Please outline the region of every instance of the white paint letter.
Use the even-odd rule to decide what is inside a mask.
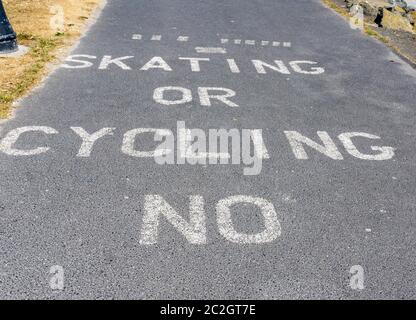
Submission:
[[[235,243],[246,244],[256,244],[272,242],[280,236],[281,232],[281,227],[277,217],[277,214],[272,203],[262,198],[249,196],[238,195],[226,198],[219,201],[216,207],[219,232],[228,240]],[[264,218],[265,230],[256,234],[244,234],[237,232],[234,228],[232,220],[230,207],[240,203],[248,203],[259,207]]]
[[[153,133],[159,136],[163,135],[164,137],[172,133],[168,130],[152,128],[140,128],[134,129],[129,131],[124,134],[122,146],[121,150],[124,154],[135,157],[140,157],[144,158],[149,157],[159,157],[167,154],[171,150],[168,150],[157,148],[153,151],[141,151],[135,150],[135,142],[137,135],[145,133]]]
[[[66,63],[61,65],[62,68],[73,69],[89,68],[89,67],[93,66],[93,62],[77,59],[75,58],[83,58],[94,59],[98,58],[96,56],[79,54],[77,55],[72,55],[68,56],[65,60],[67,62],[71,62],[80,63],[77,65],[72,65],[66,64]]]
[[[276,66],[269,64],[266,63],[260,60],[252,60],[253,63],[256,69],[259,74],[265,74],[267,73],[265,67],[266,67],[273,70],[283,74],[290,74],[290,72],[289,70],[281,60],[276,60],[274,61],[277,66]]]
[[[298,65],[301,64],[306,64],[313,65],[317,64],[317,62],[309,61],[293,61],[289,62],[290,65],[295,72],[303,74],[308,74],[315,75],[324,73],[325,71],[323,68],[319,67],[311,67],[309,71],[305,70],[304,70]]]
[[[113,135],[113,130],[114,132],[115,128],[104,128],[92,134],[87,133],[82,127],[71,127],[71,131],[72,130],[81,137],[82,141],[82,144],[77,155],[77,157],[90,157],[94,143],[99,139],[107,135]]]
[[[297,159],[308,159],[308,156],[303,146],[305,144],[312,148],[329,157],[335,160],[341,160],[344,158],[338,150],[336,145],[330,137],[327,132],[323,131],[316,132],[324,144],[325,145],[321,145],[295,131],[284,131],[285,134],[291,146],[292,150],[294,154]]]
[[[18,128],[11,131],[1,140],[0,145],[0,151],[1,151],[8,155],[19,156],[28,156],[35,155],[47,152],[51,148],[47,147],[40,147],[33,149],[26,150],[13,148],[13,146],[17,141],[21,134],[28,132],[34,132],[39,131],[48,134],[56,134],[59,132],[51,127],[41,126],[27,126],[25,127]]]
[[[231,72],[234,73],[240,73],[240,70],[237,64],[236,63],[235,59],[227,59],[228,64]]]
[[[161,142],[157,147],[155,151],[155,155],[154,159],[156,163],[160,165],[169,164],[175,164],[175,159],[173,151],[175,147],[175,139],[172,131],[167,129],[157,130],[154,137],[154,141]]]
[[[382,139],[378,136],[361,132],[351,132],[347,133],[341,133],[338,137],[343,144],[347,152],[353,156],[360,159],[369,160],[388,160],[394,157],[394,148],[386,146],[381,147],[377,146],[371,146],[370,148],[374,151],[380,151],[380,153],[374,155],[366,154],[361,153],[355,146],[351,139],[353,137],[362,137],[370,139]]]
[[[198,195],[190,196],[189,201],[189,213],[190,217],[189,222],[182,217],[166,202],[164,198],[158,195],[146,195],[144,201],[144,211],[143,224],[141,229],[140,244],[146,245],[155,244],[157,243],[159,224],[159,218],[162,214],[178,231],[180,231],[191,244],[206,244],[206,230],[205,219],[204,202],[203,197]]]
[[[131,68],[121,61],[126,59],[135,58],[132,56],[126,56],[113,59],[112,58],[111,56],[104,56],[100,64],[99,68],[100,70],[104,70],[107,69],[110,64],[114,64],[124,70],[131,70]]]
[[[141,68],[140,70],[146,71],[150,69],[162,69],[165,71],[172,71],[171,67],[167,64],[165,60],[164,61],[161,57],[155,56],[157,57],[154,57]]]
[[[176,87],[170,86],[168,87],[160,87],[155,89],[153,96],[153,98],[157,103],[165,105],[176,105],[181,104],[188,103],[192,101],[192,93],[189,89],[181,87]],[[180,99],[172,100],[168,100],[164,98],[165,91],[175,91],[180,92],[181,96],[181,98]]]
[[[179,60],[186,60],[190,62],[191,70],[193,72],[200,72],[200,61],[210,61],[210,59],[208,58],[193,58],[183,57],[179,57]]]
[[[236,95],[235,91],[231,90],[232,89],[213,87],[200,87],[199,86],[198,91],[200,97],[201,105],[206,106],[211,106],[211,99],[215,99],[225,104],[230,107],[238,107],[238,105],[228,99],[228,98],[233,97]],[[223,94],[210,94],[209,91],[221,91],[226,92]]]
[[[243,169],[244,175],[257,175],[261,173],[262,167],[262,160],[270,158],[266,147],[264,143],[261,129],[247,130],[249,129],[242,129],[242,155],[243,163],[248,166],[252,165],[252,167],[246,167]],[[251,141],[253,142],[254,148],[254,154],[255,155],[251,156]]]

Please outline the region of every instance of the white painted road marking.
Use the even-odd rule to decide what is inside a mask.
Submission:
[[[227,52],[225,48],[215,47],[196,47],[195,49],[197,53],[217,54],[226,54]]]
[[[326,131],[318,131],[317,134],[322,141],[323,145],[320,144],[303,135],[296,131],[284,131],[294,154],[297,159],[304,160],[309,159],[303,145],[306,145],[334,160],[343,160],[344,158],[338,149],[336,144]],[[352,137],[358,137],[370,139],[382,139],[378,136],[362,132],[346,132],[338,135],[338,138],[344,146],[345,150],[351,155],[356,158],[364,160],[377,161],[389,160],[393,158],[395,154],[394,152],[395,148],[387,146],[370,146],[370,149],[374,151],[379,151],[379,154],[363,154],[358,150],[352,141]]]
[[[201,58],[183,57],[179,57],[179,60],[185,60],[190,62],[191,67],[191,71],[194,72],[200,72],[200,61],[210,61],[210,59],[208,58]]]
[[[221,235],[230,242],[241,244],[256,244],[269,243],[277,239],[281,234],[281,227],[273,204],[269,201],[265,199],[257,197],[242,195],[236,195],[218,201],[216,208],[218,229]],[[188,220],[183,217],[187,215],[179,214],[161,195],[146,195],[144,201],[144,214],[139,243],[142,245],[153,245],[158,243],[158,237],[160,233],[160,220],[162,216],[191,244],[202,245],[207,243],[207,236],[206,215],[204,206],[205,202],[201,195],[193,195],[189,196],[189,216]],[[258,233],[252,234],[241,233],[235,229],[230,208],[239,204],[251,204],[259,209],[264,220],[264,230]]]
[[[271,44],[274,47],[279,47],[283,44],[283,47],[287,48],[291,47],[291,42],[270,41],[268,40],[248,40],[250,39],[245,40],[237,39],[233,39],[232,42],[237,45],[243,44],[247,45],[252,46],[256,45],[257,41],[262,47],[267,46]],[[221,40],[220,38],[221,44],[226,44],[230,42],[228,38],[222,38]]]
[[[286,137],[296,159],[303,160],[310,159],[305,149],[306,146],[334,160],[343,160],[344,158],[334,141],[326,131],[318,131],[317,134],[321,141],[320,144],[296,131],[283,131]],[[48,152],[50,147],[36,147],[29,149],[17,148],[16,145],[21,135],[38,134],[54,135],[60,133],[53,128],[44,126],[28,126],[14,129],[8,132],[0,141],[0,152],[10,156],[33,156]],[[377,146],[371,145],[367,147],[375,152],[369,154],[361,152],[354,143],[353,138],[376,140],[382,139],[379,136],[363,132],[344,132],[337,136],[347,153],[357,159],[371,161],[376,161],[389,160],[394,158],[396,148],[389,146]],[[83,128],[74,126],[70,128],[74,132],[82,139],[77,157],[90,157],[95,143],[106,136],[112,136],[116,128],[103,128],[90,134]],[[166,105],[180,104],[192,101],[192,94],[191,90],[180,87],[165,87],[156,89],[154,99],[159,103]],[[148,132],[157,134],[163,136],[172,135],[168,129],[148,128],[139,128],[128,131],[124,136],[122,148],[123,153],[133,156],[146,157],[153,157],[155,153],[137,153],[134,149],[134,138],[139,134]],[[223,88],[198,88],[199,93],[202,104],[207,106],[211,105],[211,99],[215,99],[231,107],[236,105],[227,98],[234,96],[236,92]],[[256,129],[254,130],[249,130],[252,137],[256,152],[258,157],[264,159],[270,159],[268,152],[263,140],[261,131]],[[163,97],[163,92],[168,90],[176,90],[182,92],[182,96],[181,100],[165,100]],[[210,90],[226,92],[220,95],[213,95],[209,93]]]
[[[213,87],[198,87],[198,91],[200,98],[200,102],[202,106],[207,106],[207,107],[211,106],[211,100],[217,100],[228,106],[233,108],[238,107],[240,107],[235,103],[228,99],[236,95],[236,92],[232,90],[227,88]],[[222,92],[222,94],[213,94],[209,92],[211,91],[217,92]]]
[[[77,155],[77,157],[90,157],[94,143],[99,139],[107,135],[114,135],[113,130],[114,132],[115,128],[104,128],[92,134],[90,134],[80,127],[71,127],[71,129],[81,137],[82,141],[83,141],[81,146]]]
[[[131,68],[121,61],[124,60],[134,58],[133,56],[128,56],[116,58],[113,59],[112,56],[104,56],[100,64],[99,68],[100,70],[104,70],[108,68],[109,65],[114,64],[124,70],[131,70]]]
[[[177,41],[182,42],[186,42],[190,39],[189,38],[188,36],[179,36],[177,39]]]
[[[286,48],[290,48],[291,46],[291,42],[270,41],[266,40],[252,40],[248,39],[244,40],[240,39],[231,39],[231,40],[234,44],[239,45],[243,44],[251,46],[255,46],[257,42],[261,44],[261,46],[267,46],[271,43],[272,47],[280,47],[281,45]],[[188,42],[189,40],[189,36],[185,36],[181,35],[176,38],[176,41],[181,42]],[[152,41],[161,41],[162,39],[162,35],[152,35],[150,39]],[[143,35],[141,34],[133,34],[132,37],[133,40],[143,40]],[[230,43],[230,39],[226,38],[221,38],[220,40],[221,44],[226,44]]]
[[[324,68],[316,66],[310,67],[313,65],[317,65],[318,62],[306,60],[297,60],[288,62],[290,68],[296,73],[307,75],[317,75],[322,74],[326,71]],[[289,69],[286,63],[281,60],[274,60],[275,65],[254,58],[251,62],[258,74],[267,74],[266,69],[273,70],[285,75],[293,73]],[[133,56],[126,56],[115,58],[109,55],[104,55],[99,63],[99,69],[104,70],[111,69],[110,66],[117,67],[123,70],[133,70],[129,65],[128,67],[126,60],[136,58]],[[88,59],[97,59],[97,56],[85,55],[71,55],[64,61],[68,62],[61,65],[62,68],[71,69],[81,69],[93,67],[94,63],[90,61],[82,60],[79,58]],[[138,70],[145,71],[152,69],[160,69],[171,72],[173,70],[163,58],[156,56],[150,60],[141,68]],[[192,72],[200,72],[198,61],[211,61],[207,58],[194,58],[190,57],[185,59],[190,60]],[[226,49],[221,48],[197,47],[198,53],[226,53]],[[236,59],[226,59],[228,67],[232,73],[238,73],[239,68]],[[178,60],[184,60],[180,56]]]
[[[145,195],[143,224],[142,225],[140,240],[140,244],[147,245],[156,244],[159,232],[159,217],[162,216],[174,227],[192,244],[206,244],[206,229],[204,205],[204,201],[203,197],[198,195],[190,196],[189,205],[189,222],[184,219],[164,198],[158,195]]]
[[[259,74],[266,74],[267,72],[265,68],[267,67],[267,68],[278,72],[282,74],[290,74],[289,70],[284,63],[280,60],[276,60],[274,61],[276,65],[272,65],[260,60],[252,60],[253,64],[256,70]]]
[[[233,196],[223,199],[218,202],[216,207],[218,228],[220,233],[228,240],[231,242],[242,244],[253,244],[268,243],[277,239],[281,234],[281,227],[274,207],[272,203],[262,198],[249,196],[239,195],[241,196]],[[240,203],[247,203],[258,207],[263,215],[265,230],[256,234],[244,234],[236,231],[233,224],[233,220],[231,214],[231,207]]]
[[[380,151],[380,153],[375,155],[370,155],[361,153],[356,147],[352,141],[352,137],[361,137],[369,139],[382,139],[378,136],[361,132],[351,132],[347,133],[343,133],[337,136],[343,144],[346,150],[352,155],[357,158],[365,160],[378,160],[376,161],[384,160],[388,160],[393,158],[395,149],[391,147],[383,146],[382,147],[376,146],[371,146],[371,149],[375,151]]]
[[[230,69],[232,73],[240,73],[240,70],[237,64],[236,63],[235,59],[227,59],[227,61],[229,65]]]
[[[191,90],[186,88],[173,86],[166,87],[159,87],[154,90],[153,98],[155,102],[164,105],[177,105],[186,103],[190,103],[192,100],[192,94]],[[230,107],[240,107],[235,103],[228,99],[236,95],[235,91],[227,88],[213,87],[198,87],[198,93],[200,100],[200,105],[209,107],[212,105],[210,100],[217,100]],[[173,99],[169,99],[165,98],[165,92],[177,92],[181,97]],[[220,95],[219,92],[223,92]],[[216,92],[218,94],[213,94]]]
[[[68,56],[65,60],[66,62],[70,62],[79,63],[79,65],[72,65],[65,63],[61,65],[62,68],[75,69],[80,69],[92,67],[94,65],[92,62],[78,59],[78,58],[91,59],[97,59],[97,57],[96,56],[80,54],[76,54],[78,55],[74,55]]]
[[[53,128],[44,126],[26,126],[28,127],[23,127],[15,129],[11,131],[1,140],[0,145],[0,151],[1,151],[8,155],[19,156],[29,156],[36,155],[47,152],[51,148],[47,147],[39,147],[32,149],[27,150],[19,149],[14,148],[13,146],[17,141],[22,134],[29,132],[42,132],[48,135],[54,134],[58,134],[58,131]]]
[[[192,91],[186,88],[173,86],[168,86],[170,87],[160,87],[155,89],[154,92],[153,97],[154,101],[160,104],[165,105],[176,105],[180,104],[189,103],[192,101]],[[170,99],[170,100],[164,98],[164,93],[167,91],[173,91],[180,92],[182,98],[178,98],[175,100]]]
[[[342,160],[343,158],[336,145],[327,132],[323,131],[318,131],[317,134],[323,143],[322,145],[301,134],[296,131],[285,131],[286,136],[292,148],[293,153],[297,159],[308,159],[308,156],[303,146],[306,145],[334,160]]]
[[[162,37],[161,35],[153,35],[151,38],[152,41],[160,41]]]
[[[162,69],[165,71],[172,71],[171,67],[169,66],[163,58],[155,56],[143,66],[140,70],[145,71],[151,69]]]
[[[166,130],[154,128],[138,128],[130,130],[124,134],[122,147],[121,150],[124,154],[134,157],[143,158],[150,158],[154,157],[163,156],[166,152],[166,150],[157,149],[153,151],[142,151],[135,149],[135,140],[138,135],[145,133],[152,133],[160,135],[165,136],[169,134]]]

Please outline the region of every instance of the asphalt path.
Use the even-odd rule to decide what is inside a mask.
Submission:
[[[0,298],[26,298],[241,299],[328,299],[416,298],[416,213],[415,146],[416,71],[381,43],[351,28],[349,23],[316,0],[222,0],[171,0],[109,1],[94,24],[65,62],[22,102],[12,119],[0,124]],[[150,153],[158,145],[148,128],[169,130],[177,143],[178,121],[190,129],[217,129],[260,130],[263,141],[261,172],[244,174],[250,163],[230,164],[158,164]],[[80,127],[89,135],[107,127],[93,145],[81,147]]]

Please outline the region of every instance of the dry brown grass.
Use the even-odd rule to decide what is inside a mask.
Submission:
[[[10,107],[13,102],[24,94],[40,81],[47,71],[46,65],[55,59],[60,50],[71,45],[80,35],[89,17],[102,0],[3,0],[9,18],[18,37],[19,44],[29,47],[30,51],[26,55],[17,58],[5,57],[0,57],[0,118],[7,118],[10,113]],[[64,13],[63,28],[56,29],[51,27],[50,22],[56,16],[51,8],[55,6],[61,6]]]

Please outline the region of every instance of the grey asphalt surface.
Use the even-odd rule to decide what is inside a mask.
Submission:
[[[51,150],[41,155],[25,157],[11,156],[0,152],[0,299],[49,298],[218,299],[290,299],[333,298],[337,299],[416,298],[416,184],[415,71],[382,44],[350,28],[348,23],[317,1],[268,0],[232,1],[169,0],[109,1],[99,18],[72,53],[97,56],[93,67],[82,69],[57,69],[42,86],[23,101],[14,118],[0,125],[0,139],[13,129],[25,126],[50,126],[60,132],[55,135],[23,134],[16,145],[22,148],[49,146]],[[158,165],[151,159],[131,158],[120,151],[124,132],[134,128],[168,128],[175,131],[177,121],[185,121],[188,128],[261,128],[270,159],[264,161],[261,175],[244,177],[241,165]],[[282,229],[281,236],[270,244],[233,244],[220,235],[217,225],[215,207],[219,199],[238,194],[262,197],[274,204]],[[143,197],[148,194],[160,194],[181,214],[187,215],[189,196],[196,194],[204,196],[207,219],[207,245],[192,245],[165,220],[161,220],[158,244],[139,245],[143,211]],[[297,131],[319,142],[316,131],[327,131],[337,144],[345,160],[336,161],[308,148],[309,160],[296,160],[284,134],[285,130]],[[351,157],[336,138],[341,132],[365,132],[381,136],[381,141],[356,140],[359,149],[372,154],[369,144],[396,147],[394,159],[385,161],[368,161]],[[273,61],[313,60],[326,70],[318,75],[268,73],[261,75],[255,72],[250,59]],[[218,103],[210,107],[200,106],[195,90],[202,86],[230,88],[235,91],[239,108],[228,108]],[[192,90],[195,100],[185,106],[163,106],[153,101],[153,89],[163,86],[181,86]],[[97,142],[89,159],[76,157],[81,141],[70,129],[71,125],[81,127],[90,132],[106,127],[116,127],[115,133]],[[232,211],[236,229],[246,233],[256,233],[263,229],[262,217],[250,206],[239,206]],[[114,64],[107,70],[97,70],[103,55],[135,57],[125,61],[133,70],[122,70]],[[349,268],[360,264],[365,270],[365,290],[351,290]],[[65,288],[61,291],[51,290],[49,268],[59,264],[65,271]],[[160,56],[173,68],[172,72],[138,70],[154,56]],[[201,63],[201,72],[190,72],[189,63],[177,59],[181,57],[209,57],[211,61]],[[225,47],[228,54],[196,54],[196,46]],[[220,38],[256,40],[256,45],[220,44]],[[291,41],[291,48],[258,45],[259,40]],[[225,58],[235,58],[242,72],[232,75],[225,62]],[[151,150],[155,143],[143,138],[142,145]],[[163,36],[160,42],[148,40],[154,34]],[[177,42],[180,35],[190,36],[188,42]],[[132,40],[132,34],[143,34],[143,40]]]

